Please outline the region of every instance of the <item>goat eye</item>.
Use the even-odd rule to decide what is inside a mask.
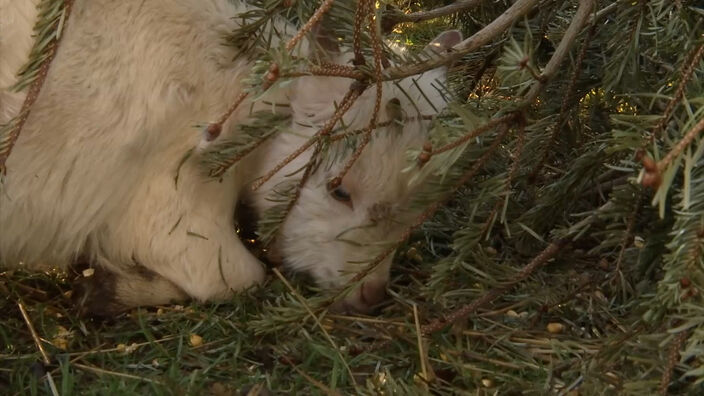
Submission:
[[[348,191],[346,191],[343,187],[339,186],[330,192],[333,198],[340,202],[347,203],[351,201],[351,197]]]

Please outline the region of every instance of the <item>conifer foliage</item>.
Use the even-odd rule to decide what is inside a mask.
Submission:
[[[253,96],[305,74],[344,76],[355,82],[330,122],[296,152],[314,150],[313,160],[273,197],[279,204],[259,220],[259,238],[265,245],[275,238],[276,230],[298,198],[297,191],[320,161],[335,160],[335,143],[343,142],[354,163],[378,126],[387,126],[375,116],[364,130],[348,130],[336,122],[364,89],[381,93],[383,81],[392,81],[443,65],[451,66],[449,84],[439,88],[450,101],[449,108],[433,119],[430,138],[421,151],[408,153],[409,166],[430,177],[413,201],[423,211],[395,245],[368,263],[367,272],[399,248],[390,291],[393,301],[378,318],[353,322],[326,312],[335,296],[310,296],[303,286],[288,281],[277,271],[262,309],[244,310],[243,335],[257,340],[279,364],[264,381],[275,390],[287,373],[304,379],[292,385],[297,391],[390,393],[427,392],[444,394],[477,389],[484,394],[679,394],[704,392],[704,148],[704,4],[694,0],[474,0],[444,1],[250,0],[259,9],[240,16],[244,26],[227,40],[255,61],[247,94]],[[219,178],[264,140],[285,129],[287,117],[256,113],[237,140],[214,145],[204,156],[204,174]],[[355,54],[354,64],[340,66],[295,55],[301,37],[322,31]],[[459,28],[467,38],[446,52],[422,50],[439,31]],[[277,38],[275,26],[282,18],[298,27],[298,35]],[[391,49],[396,42],[409,48],[403,54]],[[285,166],[284,158],[268,176]]]

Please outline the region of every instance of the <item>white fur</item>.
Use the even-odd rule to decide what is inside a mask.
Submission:
[[[13,267],[22,263],[31,268],[69,265],[79,254],[88,254],[95,264],[118,274],[129,273],[137,262],[199,300],[220,299],[263,279],[264,269],[235,236],[232,219],[235,206],[247,184],[296,148],[328,118],[348,87],[350,79],[305,77],[295,81],[292,99],[295,134],[282,134],[238,166],[219,182],[205,178],[199,166],[198,152],[178,167],[187,150],[199,144],[199,132],[192,125],[217,118],[241,91],[240,81],[250,69],[245,60],[234,61],[235,51],[221,43],[222,37],[236,27],[234,16],[246,7],[226,0],[181,0],[159,1],[127,0],[76,0],[69,24],[45,84],[7,164],[8,174],[0,190],[0,261]],[[412,194],[399,171],[406,166],[405,149],[421,145],[426,126],[418,120],[407,123],[404,135],[383,127],[343,182],[353,195],[354,210],[331,198],[324,185],[339,169],[339,163],[317,171],[302,191],[301,198],[285,224],[278,245],[286,263],[296,269],[310,271],[322,286],[338,286],[360,267],[350,262],[370,259],[385,246],[377,242],[396,239],[404,229],[402,212]],[[18,111],[23,96],[6,90],[29,50],[34,1],[0,0],[0,122],[5,122]],[[369,208],[382,202],[392,205],[399,221],[386,221],[344,235],[357,243],[341,242],[334,237],[346,230],[370,223]],[[344,118],[347,125],[365,127],[373,106],[375,91],[370,88]],[[302,166],[310,152],[295,161],[251,199],[260,212],[270,205],[264,196],[289,170]],[[419,115],[404,94],[389,84],[385,86],[384,103],[393,97],[400,99],[410,118]],[[409,80],[402,83],[423,114],[435,113]],[[250,105],[244,103],[222,131],[225,136],[245,117]],[[424,76],[418,84],[429,86],[435,78],[442,78],[445,72],[439,69]],[[386,282],[390,258],[370,278]],[[431,95],[436,107],[445,106],[439,97]],[[160,301],[145,297],[144,303]],[[299,126],[302,121],[314,126]]]
[[[32,33],[35,18],[37,13],[36,4],[40,0],[0,0],[0,125],[6,123],[18,112],[26,93],[10,92],[8,88],[16,82],[15,74],[26,60],[33,42]]]

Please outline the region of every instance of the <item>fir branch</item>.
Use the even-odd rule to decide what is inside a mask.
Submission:
[[[671,117],[676,106],[683,98],[686,87],[692,76],[696,66],[701,60],[704,53],[704,44],[701,44],[692,50],[688,57],[690,61],[684,63],[680,72],[680,83],[675,93],[672,98],[668,103],[664,111],[660,120],[656,125],[651,133],[649,141],[644,143],[644,148],[653,143],[664,129]]]
[[[641,184],[646,187],[653,187],[654,189],[658,189],[662,180],[662,173],[671,165],[672,161],[679,157],[680,155],[694,140],[704,129],[704,119],[702,119],[690,129],[680,141],[668,152],[666,156],[656,163],[649,157],[643,157],[643,165],[646,173],[642,179]]]
[[[29,84],[29,89],[18,115],[7,124],[0,126],[0,177],[7,173],[6,163],[26,121],[30,114],[31,108],[37,99],[48,74],[50,66],[56,54],[62,37],[61,32],[66,29],[74,0],[44,0],[37,5],[40,17],[34,28],[36,36],[34,44],[30,53],[30,59],[20,72],[18,81],[13,88],[19,91]]]
[[[516,119],[518,117],[518,113],[511,113],[491,120],[482,126],[478,127],[457,139],[439,148],[428,151],[423,151],[430,156],[435,155],[454,149],[461,146],[470,140],[502,124],[504,124]],[[423,163],[430,159],[430,157],[425,157],[421,160],[419,156],[419,160]]]
[[[233,103],[217,121],[208,125],[205,129],[205,136],[207,141],[212,141],[218,138],[221,133],[223,125],[239,106],[247,97],[249,93],[243,92],[235,99]],[[233,159],[230,166],[239,160],[239,159]]]
[[[621,241],[619,253],[616,261],[615,272],[617,274],[621,272],[621,266],[627,247],[633,242],[635,226],[642,200],[642,189],[639,189],[637,193],[637,197],[635,200],[635,204],[632,212],[628,219],[627,225],[622,241]]]
[[[658,389],[660,395],[667,395],[674,369],[680,358],[680,351],[689,337],[689,330],[684,330],[675,336],[668,350],[667,360],[664,366],[664,370],[661,378],[660,385]]]
[[[569,52],[573,43],[587,21],[592,12],[594,5],[594,0],[580,0],[580,4],[576,12],[555,51],[543,70],[540,77],[534,84],[523,100],[530,103],[534,102],[545,85],[557,72],[563,60]]]
[[[208,171],[208,176],[218,178],[223,176],[227,171],[266,141],[286,127],[290,121],[290,116],[277,114],[273,114],[269,112],[264,111],[253,114],[251,122],[237,124],[236,131],[230,139],[221,141],[209,148],[202,155],[202,162]]]
[[[334,188],[336,188],[353,165],[361,155],[371,139],[373,131],[377,128],[377,122],[383,94],[382,69],[383,56],[382,51],[381,33],[377,27],[375,15],[373,8],[373,2],[369,0],[367,6],[368,8],[367,13],[369,16],[369,29],[371,34],[374,59],[376,94],[374,106],[369,123],[363,134],[362,141],[358,144],[353,153],[343,167],[341,171],[333,181]],[[360,1],[360,8],[362,3]]]
[[[480,5],[485,0],[461,0],[445,6],[426,11],[422,11],[408,14],[402,12],[397,9],[389,7],[386,12],[382,15],[381,24],[383,33],[388,33],[392,31],[395,26],[401,23],[415,23],[468,11]]]
[[[444,315],[442,319],[437,319],[422,327],[423,335],[429,335],[439,331],[452,324],[464,319],[481,307],[492,302],[518,284],[525,280],[537,269],[545,265],[551,259],[559,253],[568,244],[567,240],[561,239],[551,243],[539,254],[535,257],[508,283],[500,287],[491,290],[469,304],[447,315]]]
[[[497,18],[476,33],[443,53],[438,53],[434,54],[428,59],[419,63],[408,65],[402,65],[390,68],[384,71],[384,80],[395,80],[415,75],[455,61],[487,44],[496,37],[503,33],[516,21],[521,18],[534,8],[537,4],[539,0],[518,0]]]
[[[268,210],[268,215],[262,216],[257,228],[257,232],[265,249],[272,245],[278,234],[280,228],[300,198],[301,191],[318,164],[318,159],[319,155],[322,150],[322,144],[318,143],[316,146],[312,155],[305,167],[303,176],[296,182],[291,194],[291,189],[285,190],[283,195],[289,194],[288,198],[283,200],[283,205],[278,205]],[[275,216],[271,216],[272,211],[276,212]],[[275,190],[274,194],[278,193]]]
[[[544,149],[541,157],[532,172],[530,177],[533,181],[541,171],[567,119],[567,112],[570,106],[571,99],[574,94],[576,83],[582,71],[582,64],[585,58],[587,50],[596,31],[596,25],[592,25],[582,43],[582,47],[575,63],[570,81],[564,94],[557,120],[554,125],[552,133]]]
[[[511,156],[512,156],[513,162],[505,182],[505,200],[497,199],[495,204],[487,218],[483,227],[479,234],[479,239],[483,239],[487,234],[493,225],[499,210],[502,204],[508,205],[508,197],[510,196],[511,192],[512,183],[519,168],[520,160],[522,155],[525,142],[525,115],[522,114],[519,120],[518,136],[516,140],[516,146]],[[502,222],[506,221],[502,218]]]
[[[319,23],[323,16],[329,11],[333,4],[334,0],[324,0],[309,19],[287,43],[285,48],[290,52],[298,43],[315,25]]]
[[[353,37],[353,52],[354,56],[353,63],[356,66],[365,65],[365,59],[363,54],[361,45],[362,37],[362,28],[365,16],[374,10],[370,10],[370,0],[358,0],[354,18]]]
[[[317,132],[301,146],[282,160],[273,168],[263,176],[253,183],[251,187],[253,191],[258,189],[288,164],[308,149],[319,140],[319,137],[329,135],[336,124],[343,116],[361,94],[361,90],[352,87],[344,97],[334,114],[321,129]]]

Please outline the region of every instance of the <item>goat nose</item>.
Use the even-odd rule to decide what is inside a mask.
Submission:
[[[384,300],[386,296],[386,282],[380,281],[373,281],[369,280],[362,283],[360,293],[361,301],[369,307],[373,306],[378,304]]]

